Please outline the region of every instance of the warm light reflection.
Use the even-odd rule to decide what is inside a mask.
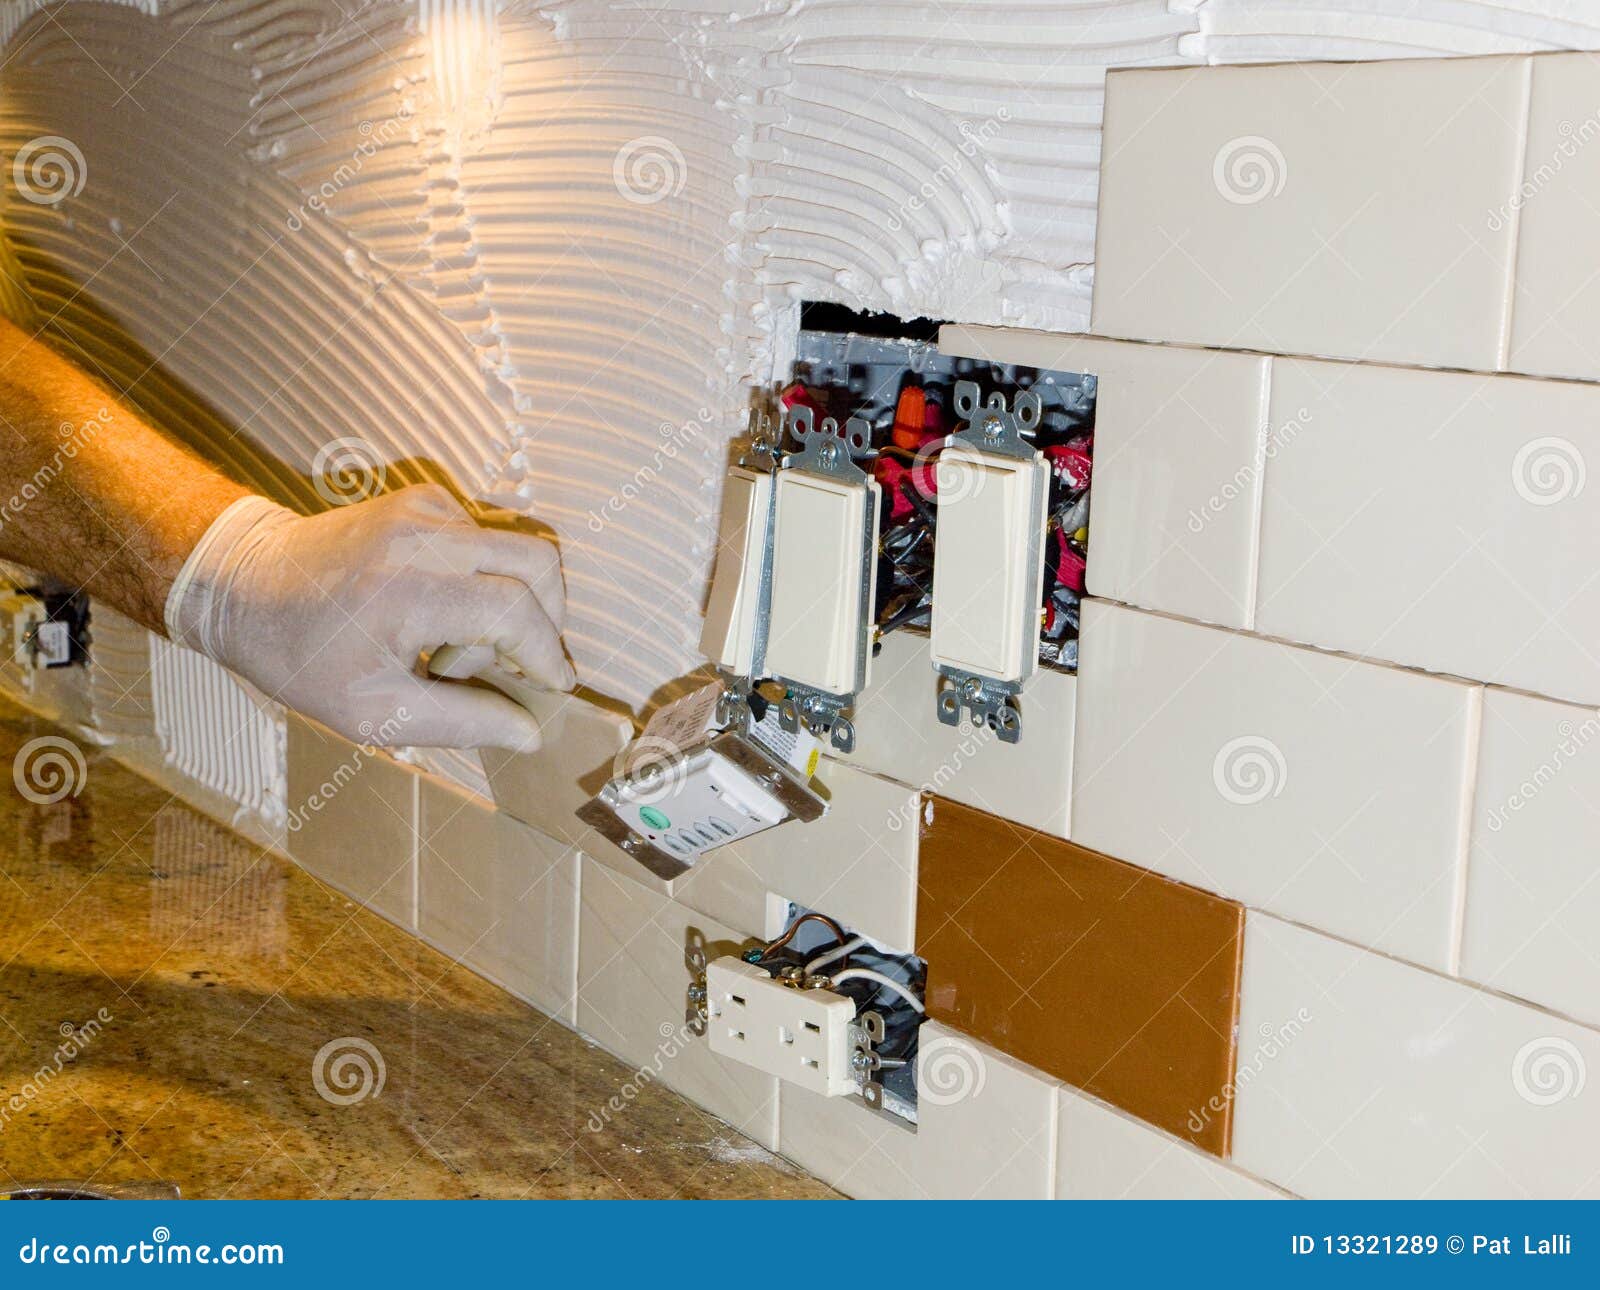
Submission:
[[[472,128],[491,113],[499,76],[499,64],[497,47],[496,0],[419,0],[420,28],[429,41],[429,70],[440,104],[458,116],[462,125]]]

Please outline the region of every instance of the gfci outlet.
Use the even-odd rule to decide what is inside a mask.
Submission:
[[[807,989],[784,983],[762,969],[730,955],[711,962],[706,969],[708,1039],[713,1052],[754,1067],[814,1093],[832,1097],[860,1091],[853,1072],[850,1027],[856,1013],[855,1002],[826,988]]]

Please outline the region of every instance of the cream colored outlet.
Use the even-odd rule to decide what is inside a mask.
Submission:
[[[731,468],[725,481],[714,573],[700,642],[701,652],[722,670],[744,678],[753,675],[757,666],[756,641],[762,579],[767,557],[773,474],[738,466]]]
[[[711,962],[706,968],[707,1032],[712,1051],[826,1097],[854,1094],[860,1088],[853,1074],[850,1027],[857,1009],[852,1000],[826,989],[806,989],[782,983],[764,970],[730,955]]]
[[[814,474],[804,470],[785,470],[777,476],[773,540],[772,591],[765,669],[777,677],[830,695],[851,696],[865,686],[871,665],[866,636],[876,580],[876,520],[881,492],[877,484],[863,475],[860,481]]]
[[[1000,458],[953,443],[941,452],[936,468],[939,502],[936,534],[931,632],[933,663],[1009,682],[1025,681],[1037,668],[1043,573],[1043,515],[1050,477],[1045,461]]]

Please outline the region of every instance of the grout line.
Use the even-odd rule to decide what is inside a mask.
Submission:
[[[1257,615],[1261,553],[1264,534],[1264,516],[1270,441],[1272,433],[1271,416],[1271,397],[1276,358],[1269,356],[1264,359],[1260,382],[1260,400],[1254,462],[1256,479],[1250,519],[1251,528],[1247,559],[1243,630],[1254,633]]]
[[[1503,273],[1502,306],[1497,340],[1496,365],[1499,371],[1509,371],[1516,290],[1516,269],[1520,246],[1522,208],[1525,203],[1514,201],[1510,213],[1506,261]],[[1531,101],[1534,67],[1532,58],[1524,55],[1522,70],[1522,92],[1518,135],[1513,172],[1513,196],[1520,195],[1525,182],[1531,130]]]
[[[1481,687],[1470,697],[1471,713],[1464,764],[1460,807],[1458,856],[1453,876],[1452,919],[1447,957],[1450,975],[1460,980],[1465,925],[1474,815],[1478,793],[1478,770],[1481,754],[1487,692],[1487,687]]]

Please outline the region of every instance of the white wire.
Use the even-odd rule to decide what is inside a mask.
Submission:
[[[856,979],[869,980],[894,991],[919,1012],[925,1012],[923,1003],[902,984],[880,972],[865,968],[850,968],[836,974],[830,980],[835,985],[847,980]]]
[[[814,972],[817,968],[833,962],[868,944],[868,938],[864,936],[858,936],[808,961],[805,965],[806,972]]]

